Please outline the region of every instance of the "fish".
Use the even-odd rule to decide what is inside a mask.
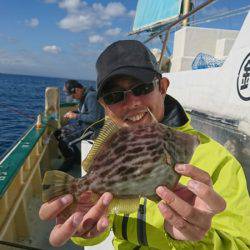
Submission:
[[[109,213],[132,213],[138,209],[140,198],[144,197],[156,202],[160,200],[155,191],[158,186],[166,186],[173,191],[179,180],[180,176],[173,168],[178,163],[189,163],[196,148],[199,144],[199,140],[198,136],[181,132],[158,122],[154,122],[147,124],[121,127],[111,120],[107,118],[105,123],[86,158],[82,163],[82,167],[87,171],[86,175],[80,178],[74,178],[66,173],[54,170],[46,172],[44,177],[42,194],[43,202],[46,202],[59,196],[69,193],[73,195],[75,204],[80,201],[81,195],[85,192],[92,192],[91,204],[94,204],[104,192],[109,192],[113,194],[113,199],[109,207]],[[72,213],[72,209],[66,213]]]

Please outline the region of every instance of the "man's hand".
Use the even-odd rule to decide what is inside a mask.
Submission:
[[[185,176],[191,177],[191,179],[188,183],[187,187],[179,184],[175,190],[171,191],[167,188],[162,186],[157,188],[156,191],[162,200],[158,205],[159,209],[165,220],[165,231],[170,234],[172,238],[180,240],[186,240],[197,241],[202,239],[211,226],[212,217],[221,212],[226,208],[226,202],[222,197],[213,190],[212,181],[208,173],[191,165],[185,164],[179,164],[174,167],[176,171]]]
[[[56,224],[51,232],[49,240],[52,246],[58,247],[64,244],[73,236],[80,236],[85,238],[89,238],[96,237],[107,229],[109,224],[107,216],[108,216],[108,207],[112,199],[112,194],[108,193],[104,193],[93,207],[87,210],[86,201],[87,197],[85,196],[81,197],[82,201],[80,199],[77,205],[76,212],[66,219],[60,214],[63,210],[73,202],[73,197],[69,194],[61,197],[49,202],[44,203],[40,208],[39,215],[42,220],[47,220],[56,219]]]
[[[77,114],[71,111],[67,112],[64,116],[65,119],[76,119],[77,118]]]

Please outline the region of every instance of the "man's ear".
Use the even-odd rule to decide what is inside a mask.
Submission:
[[[167,89],[168,89],[170,83],[168,79],[169,78],[164,77],[162,78],[161,79],[159,85],[159,90],[161,94],[165,95],[167,93]]]

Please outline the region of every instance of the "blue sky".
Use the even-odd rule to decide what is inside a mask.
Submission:
[[[0,72],[4,73],[23,74],[45,76],[51,76],[68,78],[87,79],[94,80],[96,76],[95,69],[95,62],[98,56],[107,45],[116,40],[128,38],[127,33],[131,31],[136,7],[137,1],[133,0],[114,1],[102,0],[99,1],[91,0],[0,0]],[[249,0],[219,0],[196,18],[199,18],[221,11],[225,11],[243,6],[250,5]],[[224,28],[237,29],[241,26],[244,15],[239,17],[234,17],[236,21],[224,20],[220,20],[219,24]],[[157,40],[150,43],[148,47],[156,47],[160,48],[160,42]],[[212,27],[218,28],[217,23],[210,23]],[[204,1],[196,0],[197,3]]]

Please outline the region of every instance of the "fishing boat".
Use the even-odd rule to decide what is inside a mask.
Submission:
[[[160,6],[166,6],[166,1],[151,1],[138,1],[133,34],[150,31],[150,36],[147,40],[165,33],[163,41],[163,48],[159,56],[159,62],[163,67],[170,63],[173,67],[166,67],[168,72],[163,73],[171,82],[169,93],[179,100],[191,116],[193,127],[209,135],[225,146],[241,163],[245,171],[248,182],[248,188],[250,185],[250,101],[250,11],[248,14],[239,33],[216,29],[203,29],[191,26],[187,20],[191,15],[202,6],[190,8],[190,1],[185,1],[181,11],[181,1],[168,1],[167,6],[173,6],[170,13],[166,14]],[[56,140],[53,136],[53,131],[63,125],[63,115],[67,112],[76,108],[76,103],[60,103],[59,88],[50,87],[45,90],[45,108],[44,113],[38,115],[37,120],[24,135],[5,155],[0,163],[0,250],[19,249],[54,249],[48,242],[49,233],[53,227],[54,223],[41,222],[38,217],[38,211],[41,204],[41,183],[45,171],[58,168],[63,160],[58,149]],[[209,67],[197,70],[192,70],[192,62],[196,53],[202,50],[215,56],[219,54],[224,61],[221,67]],[[178,23],[183,21],[182,28],[175,32],[173,55],[164,62],[163,59],[167,48],[166,44],[171,30]],[[109,238],[99,245],[92,247],[86,247],[86,249],[112,249],[112,233]],[[91,146],[89,141],[81,140],[81,147],[82,159],[84,159]],[[71,173],[75,176],[83,175],[84,171],[79,166]],[[78,247],[69,242],[59,249],[78,249]],[[140,23],[146,15],[149,19],[144,23]],[[151,9],[149,16],[147,8]],[[155,10],[152,6],[159,6]],[[153,12],[157,13],[155,19]],[[195,46],[191,43],[195,40]],[[206,40],[213,35],[212,39]],[[204,1],[208,3],[213,1]]]

